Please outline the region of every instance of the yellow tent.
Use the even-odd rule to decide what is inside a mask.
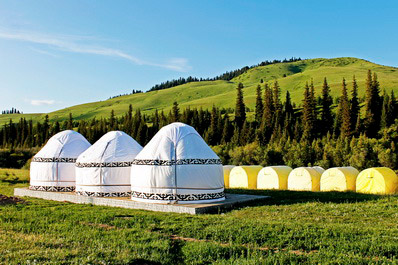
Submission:
[[[279,189],[286,190],[287,188],[288,177],[290,172],[292,171],[292,168],[288,166],[268,166],[270,167],[265,167],[259,171],[257,178],[257,188],[260,189]]]
[[[231,170],[236,166],[233,165],[224,165],[223,168],[224,180],[224,184],[225,188],[228,188],[229,186],[229,179]]]
[[[393,194],[397,192],[398,184],[398,178],[394,171],[388,168],[384,167],[374,167],[376,168],[371,168],[361,171],[358,176],[356,180],[356,191],[362,193],[385,194]]]
[[[291,190],[315,191],[319,191],[320,189],[320,178],[321,176],[320,169],[315,169],[311,167],[300,167],[291,171],[291,172],[288,177],[288,189]]]
[[[325,171],[325,169],[319,166],[313,166],[315,167],[311,167],[316,170],[322,175]]]
[[[257,178],[258,172],[263,168],[260,166],[236,166],[231,170],[230,175],[229,184],[231,188],[243,188],[256,189],[257,187]]]
[[[333,167],[335,168],[330,168],[323,173],[321,177],[320,184],[320,191],[356,191],[356,179],[359,171],[353,167]]]

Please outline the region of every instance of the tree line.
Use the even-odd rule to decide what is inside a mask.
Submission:
[[[272,64],[283,63],[289,63],[303,60],[300,58],[291,57],[293,58],[281,60],[264,61],[256,65],[249,66],[245,66],[239,69],[228,71],[222,74],[212,78],[199,78],[190,76],[186,78],[182,77],[168,81],[157,84],[150,88],[148,91],[153,91],[165,89],[192,82],[210,81],[223,80],[229,81],[234,78],[244,73],[250,69],[260,66],[264,66]]]
[[[20,111],[15,108],[11,108],[11,110],[4,110],[3,109],[2,114],[20,114],[24,113]]]
[[[341,83],[341,95],[335,99],[331,97],[329,83],[325,77],[319,96],[311,79],[303,86],[303,101],[298,105],[293,104],[288,90],[281,100],[281,89],[278,82],[257,84],[254,118],[248,118],[247,108],[244,101],[244,85],[239,83],[236,89],[236,102],[234,112],[214,106],[210,109],[187,108],[182,111],[176,101],[169,112],[156,111],[152,114],[144,114],[138,109],[134,110],[131,105],[124,115],[117,118],[112,110],[108,118],[94,118],[90,120],[74,120],[71,113],[68,119],[62,122],[50,122],[48,116],[41,122],[34,123],[21,117],[18,123],[9,122],[0,129],[0,147],[7,150],[18,148],[27,149],[42,146],[53,134],[66,129],[75,129],[93,143],[108,131],[121,130],[130,135],[142,145],[146,144],[160,128],[172,122],[179,121],[193,126],[213,148],[225,164],[258,164],[265,165],[286,164],[294,167],[299,166],[318,165],[326,167],[351,165],[361,169],[366,167],[384,165],[398,170],[397,150],[398,138],[398,109],[397,101],[393,92],[389,94],[384,91],[382,95],[377,76],[369,71],[366,80],[366,91],[364,100],[359,99],[357,80],[354,76],[349,86],[344,78]]]

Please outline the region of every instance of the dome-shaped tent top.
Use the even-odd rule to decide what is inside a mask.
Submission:
[[[321,176],[320,185],[320,191],[356,191],[356,179],[359,172],[358,170],[352,167],[333,167],[335,168],[330,168],[324,172]]]
[[[104,135],[95,143],[78,157],[76,164],[76,191],[78,195],[105,197],[113,197],[130,196],[130,171],[130,167],[134,159],[143,148],[135,140],[125,133],[120,131],[112,131]]]
[[[50,138],[44,147],[33,157],[30,168],[30,189],[36,190],[55,191],[73,191],[75,188],[75,168],[74,164],[78,156],[90,146],[90,143],[80,134],[72,130],[67,130],[56,134]]]
[[[299,167],[291,171],[288,177],[288,189],[291,190],[314,191],[320,191],[320,180],[321,174],[319,169],[315,169],[311,167]]]
[[[196,131],[193,127],[180,123],[173,123],[162,128],[152,139],[137,156],[134,161],[131,170],[132,200],[160,203],[202,203],[218,201],[225,199],[224,190],[223,171],[220,159],[205,142]]]
[[[260,189],[280,189],[285,190],[287,189],[288,177],[290,173],[292,170],[292,168],[288,166],[267,166],[269,167],[265,167],[259,171],[257,178],[257,188]]]
[[[323,174],[325,171],[325,169],[319,166],[313,166],[312,168],[316,170],[321,174]]]
[[[224,165],[223,168],[224,180],[224,184],[225,188],[228,188],[229,186],[229,182],[230,174],[231,170],[236,166],[232,165]]]
[[[398,178],[394,171],[389,168],[385,167],[374,167],[376,168],[371,168],[361,171],[357,177],[356,182],[356,191],[362,193],[385,194],[393,194],[397,193],[398,189]]]
[[[264,167],[260,166],[250,165],[252,166],[237,166],[232,169],[230,173],[230,183],[229,183],[231,188],[241,188],[256,189],[257,187],[257,178],[258,172]]]

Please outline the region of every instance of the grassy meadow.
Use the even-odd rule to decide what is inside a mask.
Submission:
[[[29,198],[23,203],[0,205],[0,264],[267,264],[271,263],[344,264],[378,264],[397,263],[398,247],[398,197],[329,192],[324,193],[279,191],[227,190],[231,192],[270,195],[271,199],[253,205],[218,214],[193,216],[185,214],[163,213],[88,205],[82,205]],[[0,169],[0,194],[12,196],[14,187],[28,186],[28,171],[20,170]]]
[[[385,88],[389,93],[392,89],[398,95],[398,69],[393,67],[378,65],[365,60],[348,57],[324,59],[323,58],[311,59],[288,63],[281,63],[255,67],[229,81],[220,80],[216,81],[193,82],[163,90],[124,96],[102,101],[88,103],[74,106],[48,113],[50,120],[62,121],[68,119],[69,113],[72,113],[75,119],[87,119],[105,117],[109,117],[112,108],[117,116],[125,114],[130,103],[135,109],[139,108],[145,113],[150,113],[156,110],[163,110],[167,113],[171,108],[172,102],[176,100],[182,109],[189,107],[210,108],[214,105],[221,108],[231,108],[235,107],[236,89],[238,82],[244,83],[244,101],[252,111],[255,105],[255,90],[261,79],[272,84],[276,79],[280,84],[282,101],[287,90],[291,93],[292,101],[300,105],[303,98],[303,90],[305,83],[313,79],[317,95],[320,95],[323,80],[326,76],[331,89],[331,95],[335,97],[340,96],[342,77],[346,78],[349,90],[351,87],[352,76],[356,75],[359,87],[359,96],[363,97],[365,90],[365,81],[368,69],[378,74],[381,88]],[[13,114],[9,115],[0,115],[0,124],[7,123],[11,117],[15,121],[23,117],[36,121],[43,120],[46,114]]]

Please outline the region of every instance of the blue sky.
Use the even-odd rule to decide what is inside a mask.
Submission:
[[[296,57],[307,58],[352,56],[391,66],[398,66],[398,1],[230,1],[149,1],[89,1],[0,0],[0,109],[18,108],[26,113],[47,112],[77,104],[101,100],[136,89],[146,90],[155,84],[182,76],[212,77],[227,71],[269,60]]]

